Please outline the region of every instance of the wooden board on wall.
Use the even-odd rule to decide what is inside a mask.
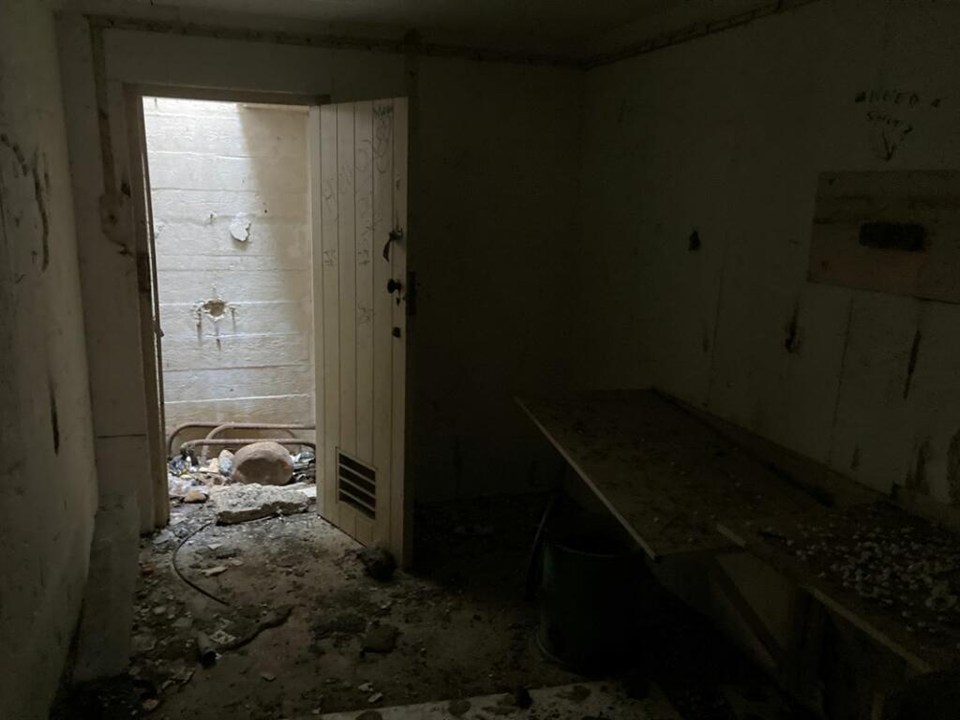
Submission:
[[[960,174],[953,171],[901,171],[897,172],[825,172],[819,178],[810,254],[809,277],[811,281],[956,303],[960,302]]]

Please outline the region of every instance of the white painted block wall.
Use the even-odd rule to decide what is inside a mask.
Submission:
[[[165,98],[146,98],[144,108],[153,209],[162,337],[162,364],[167,432],[180,423],[195,421],[312,423],[314,418],[313,319],[308,200],[306,109]],[[221,321],[215,321],[197,306],[218,297],[228,304]]]

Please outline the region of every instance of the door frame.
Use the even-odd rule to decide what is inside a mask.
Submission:
[[[151,477],[138,487],[141,510],[141,532],[148,532],[167,525],[169,521],[162,374],[162,341],[158,332],[159,309],[155,260],[155,249],[146,138],[142,103],[145,97],[156,97],[246,103],[300,105],[309,108],[330,104],[330,95],[310,95],[209,88],[123,83],[123,117],[112,117],[111,128],[126,128],[125,136],[130,172],[130,194],[134,222],[133,231],[139,296],[140,336],[139,340],[145,384],[145,408],[150,456]],[[391,506],[391,527],[402,527],[405,540],[409,539],[412,516],[412,496],[403,485],[408,475],[405,466],[397,472],[402,502]],[[319,137],[313,138],[308,118],[308,150],[311,185],[315,168],[319,163]],[[310,206],[311,234],[318,232],[318,216],[311,191]],[[408,448],[407,425],[401,424],[399,441],[404,449]],[[404,558],[399,558],[405,567],[409,564],[411,553],[409,542],[403,542]],[[322,370],[323,357],[314,350],[315,376]],[[399,384],[398,392],[405,394],[407,378],[405,373]],[[319,399],[324,388],[318,381],[313,388]],[[315,348],[322,345],[321,337],[315,339]],[[312,262],[315,288],[317,274]],[[409,462],[404,452],[404,466]],[[318,298],[314,295],[315,313]],[[318,427],[323,419],[317,418]]]

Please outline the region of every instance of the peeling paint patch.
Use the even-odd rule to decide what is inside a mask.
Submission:
[[[250,239],[251,221],[247,219],[242,215],[237,214],[233,219],[229,227],[230,234],[234,240],[243,243],[247,243]]]
[[[947,481],[949,499],[952,505],[960,506],[960,431],[957,431],[952,438],[948,449],[946,477]]]
[[[920,329],[918,328],[915,333],[909,358],[903,393],[903,398],[907,399],[910,391],[912,380],[917,363],[922,336]]]

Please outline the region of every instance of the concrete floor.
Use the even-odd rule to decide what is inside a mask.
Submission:
[[[139,585],[135,601],[134,651],[128,676],[71,692],[51,718],[110,720],[138,715],[157,719],[254,720],[355,716],[361,711],[381,712],[384,718],[435,717],[444,702],[489,697],[470,706],[487,708],[485,716],[510,715],[519,720],[601,717],[682,718],[686,720],[780,720],[801,716],[788,708],[767,680],[700,620],[679,605],[665,600],[664,612],[637,650],[636,667],[608,680],[611,684],[595,694],[635,701],[658,700],[649,714],[616,714],[636,706],[611,701],[613,710],[594,713],[564,700],[564,687],[599,679],[583,677],[545,661],[536,645],[537,605],[523,600],[528,552],[545,499],[538,495],[426,508],[417,515],[416,574],[398,573],[390,583],[368,578],[357,556],[360,546],[313,513],[227,526],[212,525],[212,510],[202,505],[176,505],[171,527],[142,542]],[[520,688],[529,689],[536,699],[540,689],[552,688],[551,713],[528,712],[500,701]],[[198,632],[226,645],[247,643],[221,653],[214,666],[201,667],[197,655]],[[203,594],[176,577],[171,561],[176,547],[186,539],[176,558],[184,577],[214,597]],[[675,708],[678,715],[661,714],[653,708]]]
[[[591,682],[529,691],[529,707],[517,707],[514,694],[501,694],[476,697],[463,701],[438,702],[388,708],[378,711],[379,720],[449,720],[452,716],[466,720],[488,720],[491,716],[506,715],[513,720],[581,720],[585,718],[604,718],[608,720],[680,720],[680,716],[662,694],[655,687],[645,699],[630,698],[619,683]],[[353,712],[324,714],[320,720],[374,720],[369,712]]]
[[[136,606],[135,653],[130,673],[156,688],[159,704],[152,714],[159,719],[190,718],[286,718],[315,713],[467,697],[519,686],[538,687],[567,683],[575,677],[541,660],[533,640],[534,611],[506,592],[482,597],[429,578],[399,573],[387,584],[367,578],[357,557],[358,545],[314,513],[229,526],[207,526],[187,541],[177,555],[182,574],[230,605],[220,604],[178,581],[169,562],[177,540],[211,519],[202,505],[176,508],[177,525],[145,545],[141,557],[142,578]],[[223,653],[213,668],[196,668],[196,632],[225,643],[248,634],[263,611],[293,605],[289,619],[278,627],[267,629],[245,647]],[[368,631],[380,627],[379,634],[397,632],[396,647],[386,653],[363,650]]]

